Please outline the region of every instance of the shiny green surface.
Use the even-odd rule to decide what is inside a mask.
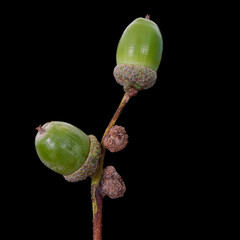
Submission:
[[[162,37],[159,29],[157,25],[152,21],[148,19],[138,18],[132,22],[125,30],[119,42],[117,50],[117,64],[129,64],[145,66],[157,71],[161,60],[163,45]]]
[[[85,161],[88,155],[90,148],[90,142],[89,138],[86,134],[76,127],[70,124],[64,122],[60,122],[54,121],[55,122],[46,123],[42,128],[46,131],[42,133],[38,132],[35,139],[35,145],[37,153],[40,159],[47,167],[56,172],[63,175],[67,175],[72,173],[79,169]]]

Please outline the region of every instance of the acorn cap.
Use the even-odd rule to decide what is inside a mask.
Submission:
[[[65,175],[64,177],[67,181],[72,182],[77,182],[85,179],[95,173],[98,167],[99,160],[101,156],[101,146],[97,139],[94,135],[89,135],[90,143],[90,150],[87,158],[83,165],[76,171],[69,175]]]
[[[123,150],[126,146],[128,142],[128,136],[124,127],[116,125],[112,127],[111,127],[105,135],[102,142],[105,148],[106,148],[111,152],[117,152]]]
[[[150,88],[155,84],[157,77],[157,72],[148,67],[144,66],[135,65],[119,64],[114,69],[114,75],[115,79],[119,84],[123,86],[125,91],[127,91],[132,87],[136,89],[138,91]]]
[[[124,182],[121,176],[117,173],[116,169],[112,166],[108,166],[104,169],[101,183],[101,191],[102,197],[108,196],[109,198],[114,199],[119,198],[123,196],[126,190],[126,187]]]

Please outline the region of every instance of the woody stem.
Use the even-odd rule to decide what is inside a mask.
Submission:
[[[91,181],[91,196],[92,200],[93,220],[93,240],[102,240],[102,207],[103,199],[100,192],[100,184],[102,176],[103,170],[103,166],[106,150],[106,149],[103,144],[103,138],[110,128],[114,126],[121,113],[128,102],[133,95],[134,97],[137,93],[135,89],[131,89],[125,93],[116,111],[108,125],[103,135],[101,142],[102,153],[101,157],[99,161],[99,168],[97,172],[92,176]]]

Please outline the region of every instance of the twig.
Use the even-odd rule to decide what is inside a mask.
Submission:
[[[99,164],[99,168],[97,172],[92,176],[91,181],[91,196],[92,200],[93,220],[93,240],[102,240],[102,207],[103,199],[101,195],[100,189],[100,185],[103,171],[103,165],[105,156],[106,148],[104,147],[102,142],[105,135],[108,131],[110,128],[114,126],[121,113],[131,97],[136,95],[137,91],[133,89],[131,89],[125,93],[117,109],[104,133],[101,141],[102,153]]]

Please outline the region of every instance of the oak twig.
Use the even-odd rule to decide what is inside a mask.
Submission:
[[[93,220],[93,240],[102,240],[102,209],[103,197],[101,196],[100,187],[101,180],[103,171],[103,166],[105,155],[106,149],[103,144],[102,142],[105,135],[108,131],[110,128],[114,126],[121,113],[131,97],[136,95],[137,91],[131,88],[130,90],[125,93],[116,111],[108,125],[103,135],[101,142],[102,153],[101,157],[99,161],[99,166],[98,170],[91,178],[91,196],[92,200]]]

